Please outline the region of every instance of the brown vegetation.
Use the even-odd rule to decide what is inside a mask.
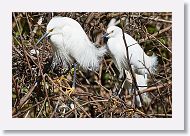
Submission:
[[[145,118],[155,118],[172,117],[172,51],[172,13],[149,13],[145,12],[137,13],[78,13],[66,12],[64,13],[13,13],[12,20],[12,113],[14,118],[70,118],[74,117],[81,118]],[[99,72],[81,71],[80,68],[77,72],[77,87],[75,92],[69,96],[65,92],[67,88],[71,87],[72,83],[72,77],[73,73],[72,69],[66,74],[64,74],[62,67],[58,66],[53,71],[50,69],[52,53],[51,43],[48,39],[44,40],[37,48],[39,52],[39,58],[31,52],[35,44],[45,31],[46,25],[52,17],[57,15],[70,17],[78,21],[84,29],[90,40],[101,46],[104,44],[101,38],[102,35],[106,29],[109,22],[112,18],[120,19],[125,16],[128,20],[125,29],[125,31],[137,40],[148,55],[152,55],[153,51],[158,57],[158,68],[155,75],[151,75],[149,79],[148,88],[142,91],[141,93],[148,92],[151,98],[151,102],[150,105],[144,105],[145,109],[134,107],[130,104],[132,96],[131,96],[124,92],[122,99],[113,95],[115,89],[115,85],[118,81],[117,78],[118,72],[108,54],[105,56],[100,66]],[[65,76],[60,80],[61,75]]]

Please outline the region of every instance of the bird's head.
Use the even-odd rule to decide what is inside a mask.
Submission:
[[[62,33],[62,30],[63,28],[66,24],[65,18],[63,17],[58,17],[60,16],[56,17],[53,17],[49,22],[46,28],[47,37],[48,36],[50,36],[56,34]]]
[[[73,28],[74,27],[79,27],[80,29],[80,24],[78,22],[71,18],[67,17],[56,16],[58,17],[53,17],[49,22],[46,28],[46,33],[40,38],[36,44],[36,45],[40,43],[45,37],[51,36],[56,34],[60,34],[64,32],[62,30],[66,27],[68,26]]]
[[[64,18],[62,17],[53,17],[48,24],[46,28],[46,32],[38,41],[35,46],[39,44],[43,39],[49,36],[56,34],[61,33],[61,29],[62,31],[61,27],[62,29],[64,25]]]
[[[119,33],[119,35],[122,34],[122,29],[117,26],[112,26],[108,27],[108,28],[106,32],[103,36],[105,38],[109,38],[107,39],[112,38],[118,35]]]

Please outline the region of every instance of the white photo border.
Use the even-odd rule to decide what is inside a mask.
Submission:
[[[0,81],[1,85],[0,90],[0,127],[4,130],[184,130],[184,6],[183,1],[177,0],[170,1],[160,0],[98,0],[94,1],[80,0],[34,0],[30,1],[22,0],[7,0],[0,4],[0,15],[1,19],[0,26],[0,35],[1,39],[0,54]],[[117,118],[84,118],[80,119],[70,118],[50,118],[12,118],[12,12],[172,12],[172,82],[172,118]]]

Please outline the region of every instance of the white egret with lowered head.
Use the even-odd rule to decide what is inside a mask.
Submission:
[[[53,17],[49,22],[46,29],[46,33],[42,36],[36,44],[37,45],[42,39],[49,36],[52,43],[53,51],[53,60],[52,64],[53,68],[56,64],[61,64],[68,68],[70,65],[74,64],[74,74],[73,85],[71,91],[73,91],[75,87],[76,69],[76,65],[79,64],[82,68],[86,70],[90,70],[94,71],[98,69],[99,68],[99,64],[103,56],[106,52],[106,48],[104,47],[97,48],[89,39],[85,32],[79,23],[75,20],[71,18],[67,17]]]
[[[152,56],[147,56],[141,47],[136,40],[126,33],[123,34],[125,34],[125,38],[128,48],[129,57],[129,61],[132,66],[137,74],[143,75],[151,73],[154,73],[156,70],[157,62],[157,58],[154,53]],[[110,26],[107,30],[106,34],[103,36],[105,37],[109,38],[108,39],[107,43],[108,49],[113,59],[116,66],[120,72],[120,77],[124,76],[123,75],[123,71],[124,69],[128,69],[127,61],[127,56],[125,44],[123,38],[122,29],[116,26]]]
[[[128,60],[129,58],[129,63],[134,71],[135,71],[136,81],[137,81],[137,85],[140,86],[139,89],[144,89],[147,85],[147,74],[152,73],[154,73],[156,70],[157,62],[157,58],[154,54],[151,56],[147,56],[141,47],[136,40],[126,33],[124,33],[126,44],[127,42],[128,49],[128,53],[129,57],[127,60],[127,52],[126,47],[124,42],[122,29],[117,26],[111,25],[113,26],[108,27],[108,28],[105,35],[103,36],[108,38],[107,45],[109,52],[113,60],[113,61],[120,73],[119,78],[122,78],[124,73],[124,71],[129,71]],[[141,106],[140,100],[139,97],[137,97],[138,105]],[[129,92],[130,91],[132,87],[130,85],[128,88]],[[127,74],[127,78],[133,78],[128,74]],[[145,92],[142,96],[143,96],[147,97],[146,96]]]

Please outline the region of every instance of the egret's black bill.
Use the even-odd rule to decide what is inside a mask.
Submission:
[[[106,37],[110,34],[106,33],[102,36],[104,43],[107,43],[108,39],[108,37]]]
[[[46,32],[38,41],[35,45],[36,46],[46,37],[49,33]]]

